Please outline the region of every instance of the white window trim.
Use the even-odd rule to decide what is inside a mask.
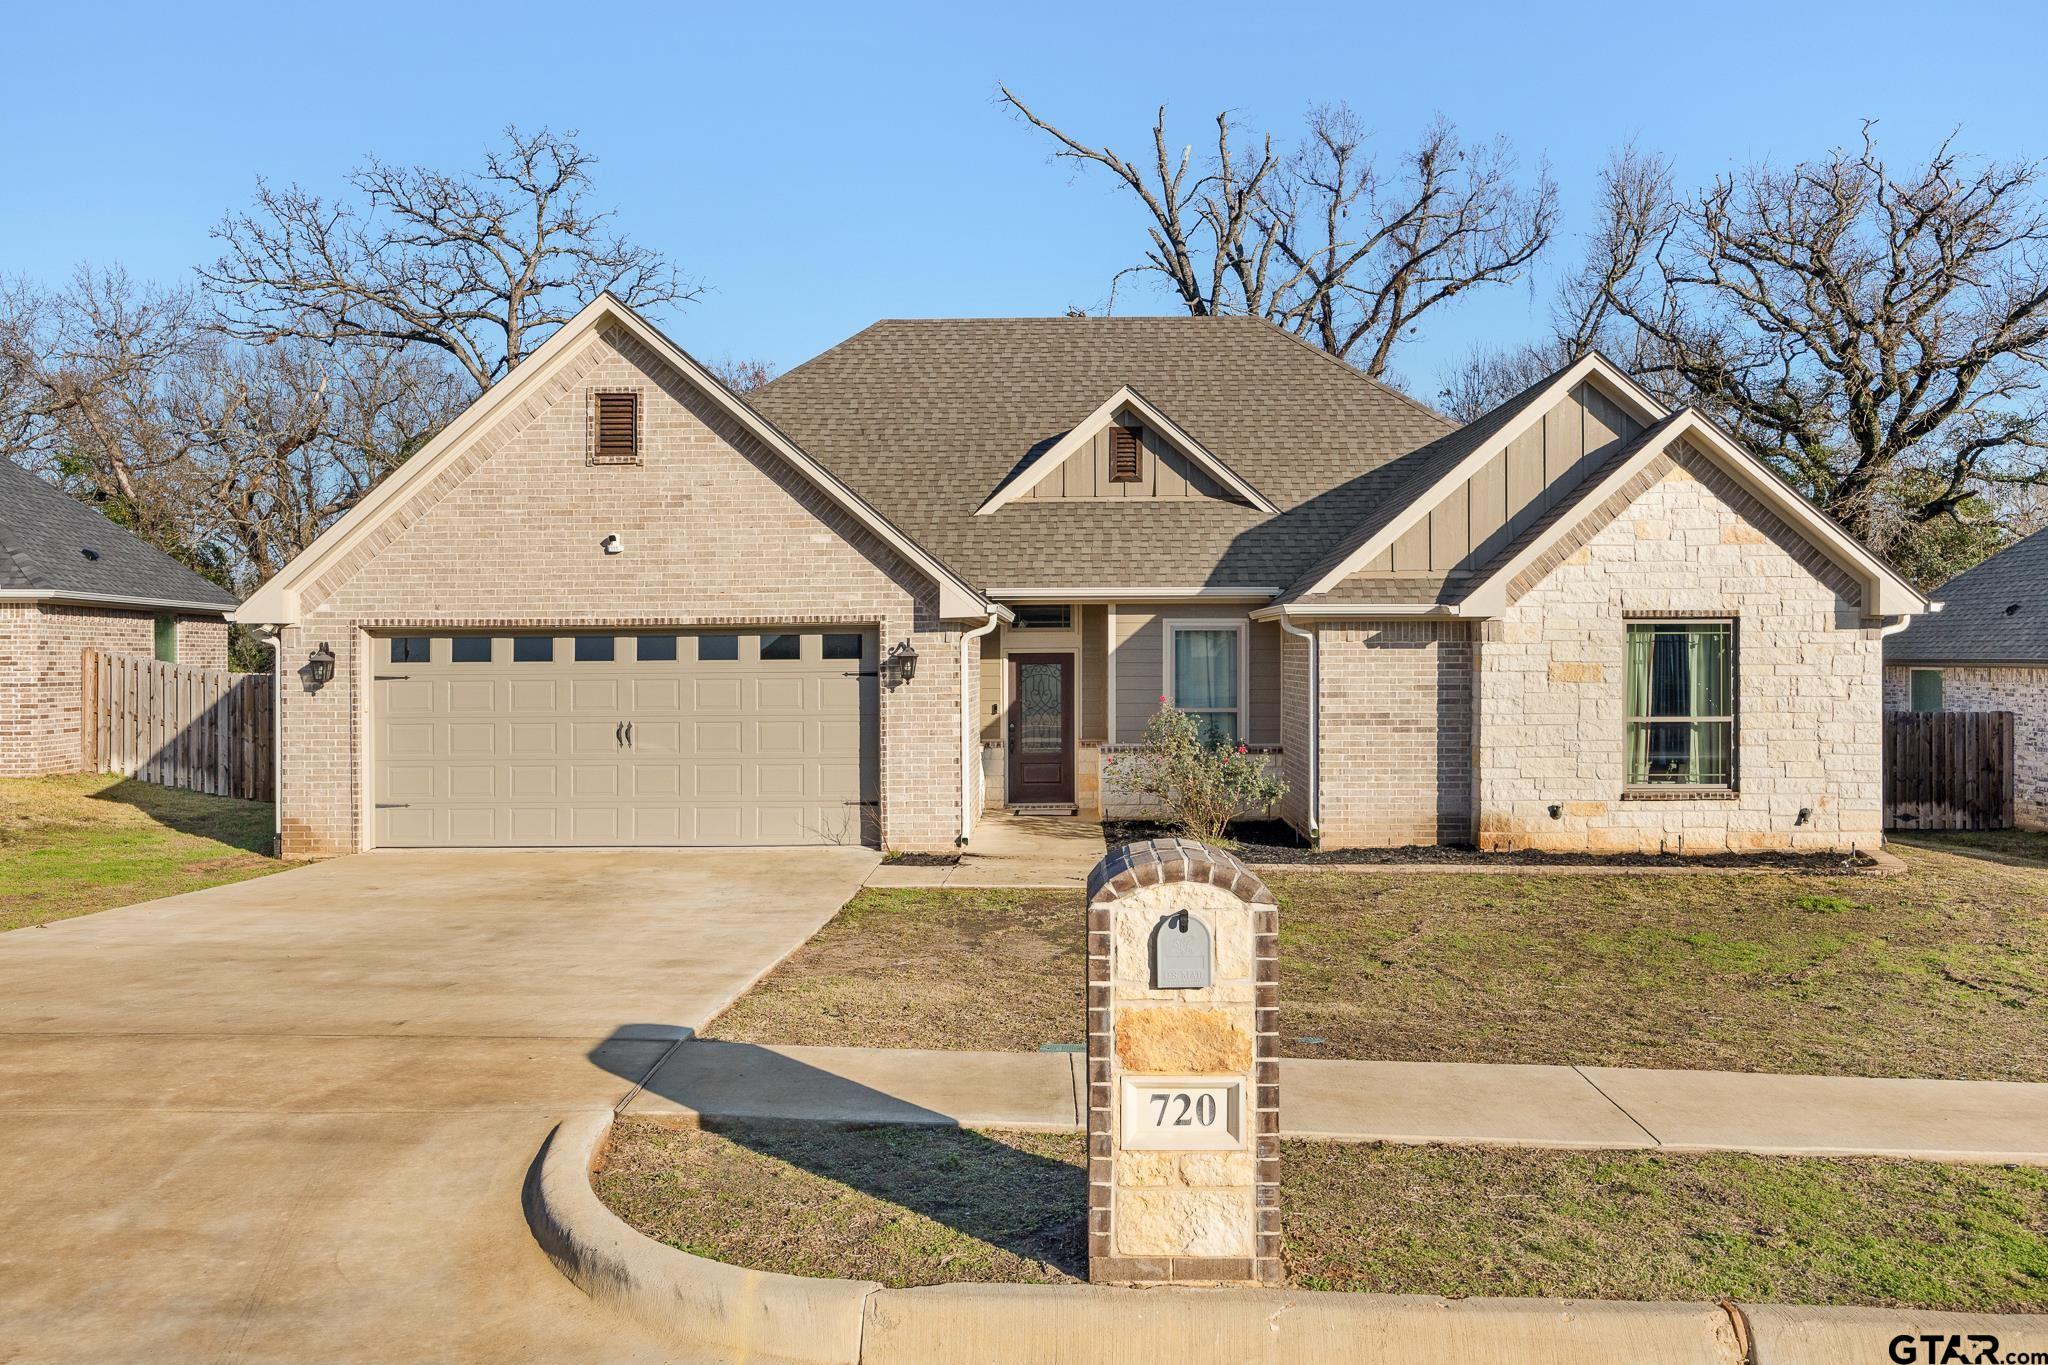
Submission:
[[[1249,621],[1243,618],[1211,619],[1167,618],[1162,621],[1165,631],[1162,652],[1162,691],[1169,705],[1178,706],[1174,674],[1175,634],[1182,631],[1234,631],[1238,638],[1238,678],[1236,714],[1239,744],[1249,744],[1248,723],[1250,708]]]

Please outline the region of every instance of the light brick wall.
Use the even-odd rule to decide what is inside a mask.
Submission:
[[[1320,626],[1318,636],[1322,734],[1320,826],[1323,846],[1330,848],[1466,842],[1472,838],[1472,642],[1469,624],[1421,621]]]
[[[1876,847],[1881,837],[1881,641],[1861,614],[1861,588],[1700,455],[1686,450],[1661,459],[1516,585],[1520,592],[1501,621],[1487,623],[1479,647],[1477,758],[1481,847],[1621,850],[1684,846],[1686,850]],[[1624,800],[1625,638],[1631,613],[1735,617],[1738,623],[1736,799]],[[1801,807],[1813,812],[1807,826],[1794,823]]]
[[[1996,667],[1974,665],[1938,668],[1943,676],[1943,708],[1955,711],[2008,711],[2014,714],[2014,790],[2016,823],[2023,829],[2048,831],[2048,667]],[[1892,665],[1884,670],[1884,704],[1886,710],[1911,710],[1910,667]]]
[[[1311,734],[1308,702],[1310,682],[1310,646],[1307,640],[1283,633],[1280,653],[1280,736],[1282,753],[1277,763],[1288,789],[1274,813],[1306,838],[1310,833],[1309,816]]]
[[[84,767],[81,730],[83,652],[88,649],[147,658],[153,656],[155,613],[65,605],[26,603],[0,606],[0,776],[27,776],[80,771]],[[220,619],[180,616],[178,624],[179,663],[215,668],[227,667],[227,624]]]
[[[337,655],[336,681],[316,694],[288,677],[284,703],[284,844],[291,856],[343,853],[363,847],[362,808],[367,769],[367,632],[411,626],[541,628],[859,623],[878,629],[882,650],[907,637],[920,655],[915,681],[880,692],[881,827],[885,847],[916,851],[951,849],[958,834],[960,785],[959,636],[935,616],[936,588],[630,337],[609,331],[586,345],[496,422],[398,513],[305,590],[302,623],[284,634],[283,660],[289,673],[323,640]],[[587,393],[595,387],[643,391],[643,466],[586,467]],[[598,542],[612,532],[623,537],[625,554],[606,557]]]

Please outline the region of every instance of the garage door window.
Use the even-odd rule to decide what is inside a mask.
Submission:
[[[491,663],[493,640],[489,637],[453,637],[451,643],[451,657],[453,663]]]
[[[738,659],[738,635],[702,635],[697,637],[697,658],[701,661],[733,661]]]
[[[513,643],[513,662],[552,662],[554,640],[550,637],[529,637],[515,637]]]
[[[794,634],[771,634],[760,637],[760,658],[764,661],[781,661],[798,660],[801,656],[801,636]]]
[[[861,635],[854,633],[831,633],[823,636],[823,658],[829,660],[857,660],[861,658]]]
[[[674,662],[677,658],[677,638],[672,635],[640,636],[636,638],[636,659],[643,662]]]
[[[394,637],[390,642],[390,662],[395,663],[425,663],[431,660],[431,637]]]
[[[615,657],[615,638],[610,636],[576,636],[574,642],[574,657],[577,662],[612,662]]]

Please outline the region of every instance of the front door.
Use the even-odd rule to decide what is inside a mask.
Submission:
[[[1011,702],[1008,729],[1008,795],[1012,804],[1071,804],[1074,800],[1075,746],[1073,656],[1066,654],[1016,654],[1009,656]]]

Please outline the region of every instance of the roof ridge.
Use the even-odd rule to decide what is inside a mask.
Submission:
[[[1243,314],[1229,316],[1240,317],[1259,323],[1316,356],[1336,366],[1346,373],[1403,402],[1435,420],[1447,424],[1447,434],[1466,425],[1433,408],[1394,386],[1365,373],[1340,357],[1309,343],[1304,339],[1262,316]]]

